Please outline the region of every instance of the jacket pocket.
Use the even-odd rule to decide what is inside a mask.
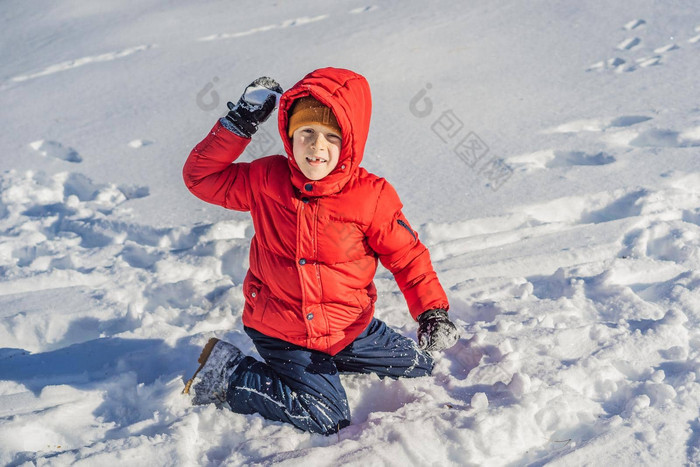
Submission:
[[[370,306],[372,301],[366,291],[362,290],[355,292],[354,297],[358,304],[360,311],[364,311]]]
[[[269,294],[265,294],[264,287],[260,284],[250,283],[246,295],[246,300],[250,303],[252,311],[252,315],[256,320],[261,321],[263,317]]]

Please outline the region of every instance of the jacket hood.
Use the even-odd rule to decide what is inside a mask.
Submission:
[[[310,73],[283,94],[280,100],[278,115],[278,124],[291,171],[291,182],[303,193],[310,196],[323,196],[339,192],[355,174],[362,160],[369,129],[371,113],[371,96],[368,82],[363,76],[349,70],[336,68],[321,68]],[[341,129],[342,143],[338,164],[334,170],[321,180],[313,181],[306,178],[299,168],[293,156],[292,142],[287,133],[290,108],[295,100],[309,95],[331,108]]]

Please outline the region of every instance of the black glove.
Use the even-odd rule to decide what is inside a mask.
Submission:
[[[227,105],[230,111],[225,118],[234,126],[240,136],[250,138],[257,130],[259,125],[268,119],[270,115],[276,107],[280,96],[283,92],[281,86],[273,79],[266,77],[262,77],[257,79],[246,88],[243,94],[237,103],[228,102]]]
[[[444,350],[453,346],[459,340],[459,333],[457,328],[449,319],[446,311],[442,309],[432,309],[423,313],[418,316],[419,327],[417,333],[418,342],[421,349],[432,351],[437,351]]]

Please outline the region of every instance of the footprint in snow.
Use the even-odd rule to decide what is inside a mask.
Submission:
[[[694,44],[700,42],[700,34],[688,39],[688,41],[689,43]],[[694,28],[694,30],[695,32],[700,33],[700,25],[699,25]]]
[[[124,199],[128,200],[142,198],[149,196],[150,190],[148,186],[128,185],[121,185],[117,186],[100,184],[94,182],[85,175],[78,173],[70,173],[65,176],[64,186],[63,191],[66,198],[72,195],[76,196],[78,200],[83,202],[101,200],[108,203],[107,200],[113,199],[116,204],[120,204]]]
[[[696,127],[685,131],[678,131],[666,129],[660,129],[656,128],[647,130],[640,133],[628,143],[630,146],[639,147],[672,147],[677,148],[700,147],[700,127]]]
[[[130,242],[125,246],[120,255],[131,267],[143,269],[149,269],[159,260],[165,255],[161,252],[157,251],[151,247],[153,251],[149,251],[148,247],[134,242]]]
[[[40,140],[30,143],[30,147],[44,156],[58,159],[74,163],[78,163],[82,162],[82,158],[76,150],[72,148],[64,146],[60,143],[55,141]]]
[[[351,15],[352,14],[359,14],[376,10],[379,7],[375,5],[368,5],[370,6],[361,7],[350,10]]]
[[[642,57],[635,60],[636,65],[637,66],[633,65],[622,71],[634,71],[637,67],[645,68],[658,65],[662,63],[663,56],[668,52],[680,49],[680,47],[676,44],[672,43],[655,49],[654,50],[655,55]]]
[[[579,151],[554,151],[554,158],[545,164],[547,168],[555,168],[575,166],[594,166],[607,165],[616,162],[616,159],[612,156],[602,152],[591,154]]]
[[[660,56],[654,56],[650,57],[643,57],[636,60],[640,68],[645,68],[658,65],[661,63],[662,57]],[[626,71],[633,71],[637,68],[633,66]]]
[[[677,50],[680,48],[677,44],[673,43],[654,49],[654,53],[658,54],[662,54],[670,51]]]
[[[651,47],[645,47],[641,37],[634,36],[627,38],[614,47],[623,55],[599,61],[590,66],[586,70],[587,72],[596,71],[612,71],[616,73],[631,72],[655,66],[662,64],[667,53],[678,50],[682,48],[675,42],[653,48]],[[646,25],[645,21],[641,19],[636,19],[629,22],[623,26],[623,30],[630,31],[637,30]],[[638,51],[646,50],[646,55],[634,58],[626,55]],[[688,39],[689,44],[700,42],[700,34]],[[695,28],[695,32],[700,32],[700,26]]]
[[[630,38],[625,40],[619,44],[618,43],[617,49],[622,50],[630,50],[638,46],[642,42],[640,38],[636,37],[632,38]]]
[[[636,19],[626,23],[622,28],[629,31],[640,28],[646,25],[646,21],[642,19]]]
[[[565,151],[545,150],[517,156],[508,159],[507,163],[517,169],[524,172],[530,172],[537,169],[554,168],[561,168],[579,166],[598,166],[611,164],[616,162],[616,158],[604,152],[592,153],[591,154],[581,151]]]
[[[586,131],[589,132],[599,132],[613,129],[629,127],[635,125],[651,120],[651,117],[639,115],[623,115],[623,116],[612,118],[603,118],[578,120],[566,123],[545,131],[545,133],[577,133]]]
[[[627,62],[623,59],[618,57],[613,58],[597,62],[590,66],[586,71],[608,70],[612,69],[617,71],[621,70],[623,66]]]
[[[605,142],[614,146],[639,147],[672,147],[679,148],[700,147],[700,126],[692,127],[681,130],[657,128],[636,129],[630,128],[653,119],[649,117],[640,115],[626,115],[614,118],[585,119],[568,122],[544,131],[544,134],[594,132],[606,133],[602,138]],[[604,153],[600,153],[591,155],[579,152],[560,152],[549,150],[518,156],[508,159],[509,163],[522,166],[526,169],[550,167],[559,167],[567,165],[603,165],[615,162],[615,158]]]
[[[150,195],[150,191],[149,187],[145,186],[129,185],[119,185],[118,188],[124,195],[128,199],[137,199],[146,197]]]
[[[101,187],[86,176],[79,173],[71,173],[66,176],[63,190],[65,199],[71,196],[76,196],[81,201],[94,201]]]
[[[130,141],[128,144],[128,146],[135,149],[154,144],[154,141],[143,139],[137,139]]]

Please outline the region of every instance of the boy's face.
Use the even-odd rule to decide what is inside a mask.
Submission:
[[[342,140],[337,131],[321,124],[311,124],[302,126],[295,130],[292,136],[293,148],[293,154],[296,162],[303,174],[310,180],[320,180],[329,174],[338,164]]]

